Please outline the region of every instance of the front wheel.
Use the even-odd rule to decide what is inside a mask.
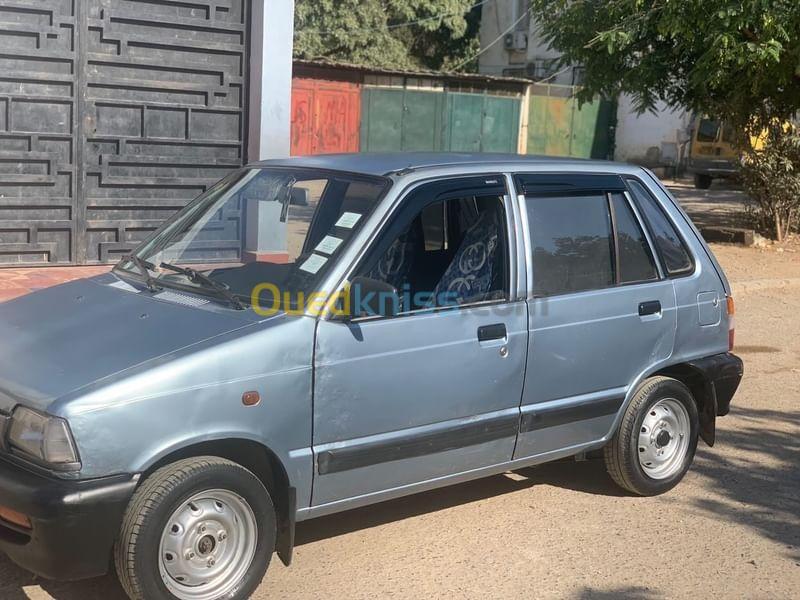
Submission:
[[[200,457],[182,460],[160,469],[147,478],[134,495],[125,513],[119,539],[115,547],[116,570],[123,587],[132,600],[235,600],[249,598],[264,576],[275,546],[276,522],[274,507],[267,490],[255,475],[240,465],[218,457]]]
[[[682,383],[669,377],[653,377],[642,385],[627,408],[617,432],[604,450],[604,457],[607,470],[614,481],[623,488],[638,495],[649,496],[665,492],[677,485],[691,466],[698,442],[699,420],[696,404],[690,390]]]

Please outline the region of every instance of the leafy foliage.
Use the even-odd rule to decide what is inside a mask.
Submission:
[[[384,68],[448,70],[474,55],[479,49],[478,30],[480,22],[481,8],[477,0],[297,0],[295,11],[295,56],[308,59],[330,59]]]
[[[596,94],[611,96],[628,92],[639,111],[654,110],[659,101],[718,118],[734,126],[743,160],[743,182],[757,206],[756,213],[762,225],[779,239],[794,226],[800,200],[800,157],[797,134],[783,125],[800,109],[800,2],[796,0],[531,0],[532,12],[546,40],[562,53],[562,64],[579,64],[585,66],[585,82],[579,98],[586,101]],[[749,146],[750,137],[761,135],[768,130],[766,148],[758,149]]]
[[[582,64],[585,68],[585,88],[581,96],[587,99],[598,93],[612,97],[621,92],[631,94],[639,111],[652,110],[658,101],[723,118],[742,131],[746,128],[758,131],[775,119],[785,122],[800,106],[800,3],[795,0],[532,0],[532,11],[546,39],[562,53],[564,64]]]
[[[767,136],[767,142],[762,149],[750,148],[745,152],[740,170],[743,184],[755,206],[754,216],[758,227],[766,233],[772,235],[779,241],[796,229],[800,218],[800,136],[796,128],[780,123],[776,123],[761,135]]]

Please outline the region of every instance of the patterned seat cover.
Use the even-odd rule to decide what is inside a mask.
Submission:
[[[407,280],[408,275],[411,271],[418,248],[421,242],[421,234],[419,224],[415,221],[410,224],[408,229],[396,238],[392,244],[381,257],[377,264],[369,271],[368,277],[388,283],[400,291]]]
[[[483,300],[492,289],[495,273],[495,259],[498,248],[499,236],[499,225],[497,211],[487,210],[480,214],[478,221],[467,231],[457,252],[434,291],[434,301],[437,305],[460,304],[468,300]]]

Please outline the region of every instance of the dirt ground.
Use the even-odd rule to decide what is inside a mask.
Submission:
[[[729,416],[718,420],[718,444],[712,449],[701,443],[693,469],[676,489],[660,497],[643,499],[623,495],[608,478],[601,462],[561,462],[502,475],[298,524],[295,564],[286,569],[276,559],[255,598],[311,599],[320,598],[534,598],[655,600],[664,598],[715,597],[774,600],[800,597],[800,255],[792,247],[759,249],[717,246],[713,249],[733,281],[737,306],[737,352],[744,359],[746,374]],[[124,597],[113,576],[72,585],[39,581],[1,557],[0,562],[0,598],[119,599]]]
[[[664,184],[678,200],[699,228],[710,226],[721,227],[745,227],[745,222],[743,215],[747,198],[737,183],[723,180],[715,180],[709,190],[697,190],[690,179],[680,179],[678,180],[665,180]]]

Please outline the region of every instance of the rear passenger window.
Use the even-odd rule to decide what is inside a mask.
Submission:
[[[689,253],[676,230],[650,193],[644,187],[641,183],[629,178],[628,183],[639,208],[650,228],[656,246],[660,254],[669,275],[678,275],[692,270],[693,264]]]
[[[533,272],[534,294],[538,296],[549,296],[607,287],[614,284],[611,223],[607,200],[603,193],[571,196],[527,197],[527,204],[533,247]]]
[[[628,201],[622,194],[614,193],[611,198],[616,226],[619,276],[619,283],[641,282],[656,279],[658,275],[653,257],[649,245]]]

